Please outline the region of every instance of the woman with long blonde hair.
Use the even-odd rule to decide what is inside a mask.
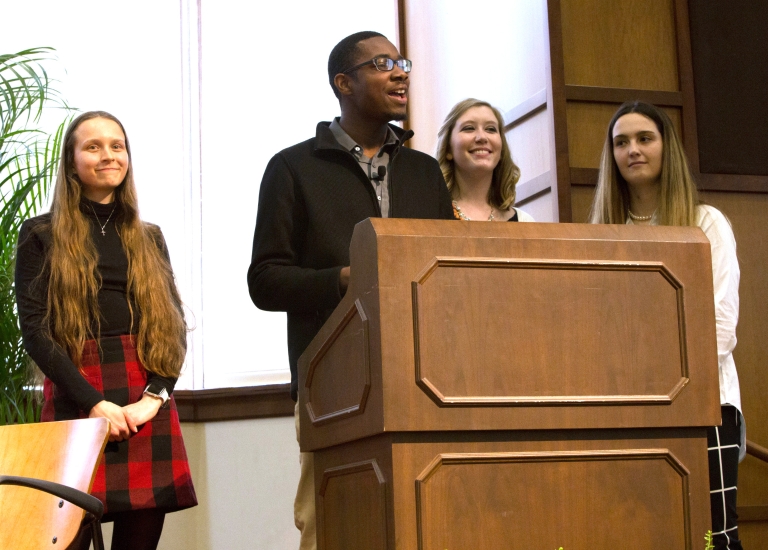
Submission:
[[[602,155],[599,177],[590,215],[591,223],[697,226],[703,230],[711,243],[722,425],[708,429],[708,437],[713,541],[716,549],[742,549],[738,536],[736,509],[736,492],[738,464],[745,451],[745,427],[742,415],[739,383],[732,352],[735,347],[739,305],[738,289],[740,273],[736,252],[736,243],[730,224],[720,211],[699,201],[697,192],[680,139],[669,117],[661,110],[649,104],[636,101],[623,104],[610,120]]]
[[[438,134],[437,158],[452,197],[454,216],[458,219],[496,221],[534,221],[530,215],[514,207],[517,183],[520,177],[520,170],[513,161],[504,132],[503,117],[497,109],[487,102],[470,98],[457,103],[448,114]]]
[[[17,303],[25,348],[45,376],[42,421],[103,417],[111,422],[110,440],[97,472],[92,493],[106,504],[103,521],[114,521],[112,549],[151,550],[157,547],[166,513],[193,506],[196,501],[172,392],[182,366],[186,349],[186,323],[161,229],[140,220],[128,140],[121,122],[107,112],[91,111],[78,116],[67,129],[50,212],[24,222],[20,231],[16,267]],[[88,540],[80,540],[81,548],[87,548]]]

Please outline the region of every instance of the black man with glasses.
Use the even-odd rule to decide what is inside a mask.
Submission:
[[[269,311],[287,311],[288,351],[291,374],[291,397],[297,401],[297,360],[344,295],[349,281],[349,247],[354,226],[368,217],[453,219],[451,200],[438,163],[430,156],[402,146],[414,134],[388,122],[406,119],[411,62],[400,55],[396,47],[378,32],[365,31],[346,37],[333,48],[328,61],[329,82],[340,103],[341,116],[332,121],[318,123],[315,137],[281,151],[270,160],[262,179],[248,282],[251,299],[258,308]],[[295,522],[302,533],[300,550],[316,549],[313,468],[311,453],[301,453],[301,478],[295,501]]]

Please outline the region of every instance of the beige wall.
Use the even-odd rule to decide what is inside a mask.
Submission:
[[[293,525],[293,500],[299,476],[298,451],[293,417],[241,421],[201,423],[183,423],[182,428],[199,503],[197,507],[168,515],[158,550],[295,550],[299,543],[299,533]],[[104,524],[105,541],[111,540],[111,524]]]

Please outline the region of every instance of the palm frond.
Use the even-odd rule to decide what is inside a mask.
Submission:
[[[49,190],[56,175],[64,130],[71,119],[71,109],[54,88],[44,64],[55,61],[52,48],[32,48],[18,53],[0,55],[0,424],[38,421],[40,411],[34,388],[30,387],[28,372],[29,359],[23,349],[15,302],[14,273],[15,253],[19,228],[24,220],[36,214],[45,204]],[[65,110],[65,117],[53,133],[49,134],[37,126],[46,110],[52,108]]]

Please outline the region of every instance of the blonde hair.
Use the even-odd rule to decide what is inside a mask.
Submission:
[[[78,116],[69,126],[65,134],[63,149],[52,200],[50,224],[52,243],[46,258],[46,265],[49,276],[46,323],[52,339],[64,348],[75,364],[80,367],[83,348],[87,339],[100,337],[98,295],[101,282],[97,269],[97,253],[90,234],[89,222],[80,210],[82,188],[74,164],[75,132],[81,123],[94,118],[106,118],[118,124],[126,137],[125,143],[129,161],[125,180],[115,189],[116,223],[128,261],[127,296],[132,325],[135,318],[134,304],[140,313],[137,334],[138,357],[147,370],[163,376],[179,376],[186,352],[186,323],[171,267],[165,253],[162,235],[158,227],[140,220],[129,145],[123,126],[113,115],[100,111],[91,111]],[[92,320],[96,326],[96,335],[92,334]]]
[[[504,124],[503,117],[499,111],[487,102],[472,98],[468,98],[458,103],[451,109],[438,133],[438,141],[436,155],[449,190],[452,192],[455,184],[454,160],[450,160],[446,157],[450,152],[450,144],[453,128],[460,117],[469,109],[475,107],[487,107],[491,109],[497,120],[502,147],[499,163],[494,169],[487,200],[489,204],[504,212],[514,205],[516,194],[516,184],[520,177],[520,168],[513,162],[504,131]]]
[[[627,114],[636,113],[644,116],[653,121],[662,138],[662,167],[660,177],[660,200],[657,216],[660,225],[696,226],[696,207],[700,203],[696,186],[688,165],[681,141],[668,115],[662,110],[652,105],[638,101],[631,101],[623,104],[613,116],[609,124],[603,148],[597,185],[589,217],[589,223],[598,223],[621,224],[626,223],[629,209],[629,189],[616,164],[613,152],[613,130],[618,119]]]

